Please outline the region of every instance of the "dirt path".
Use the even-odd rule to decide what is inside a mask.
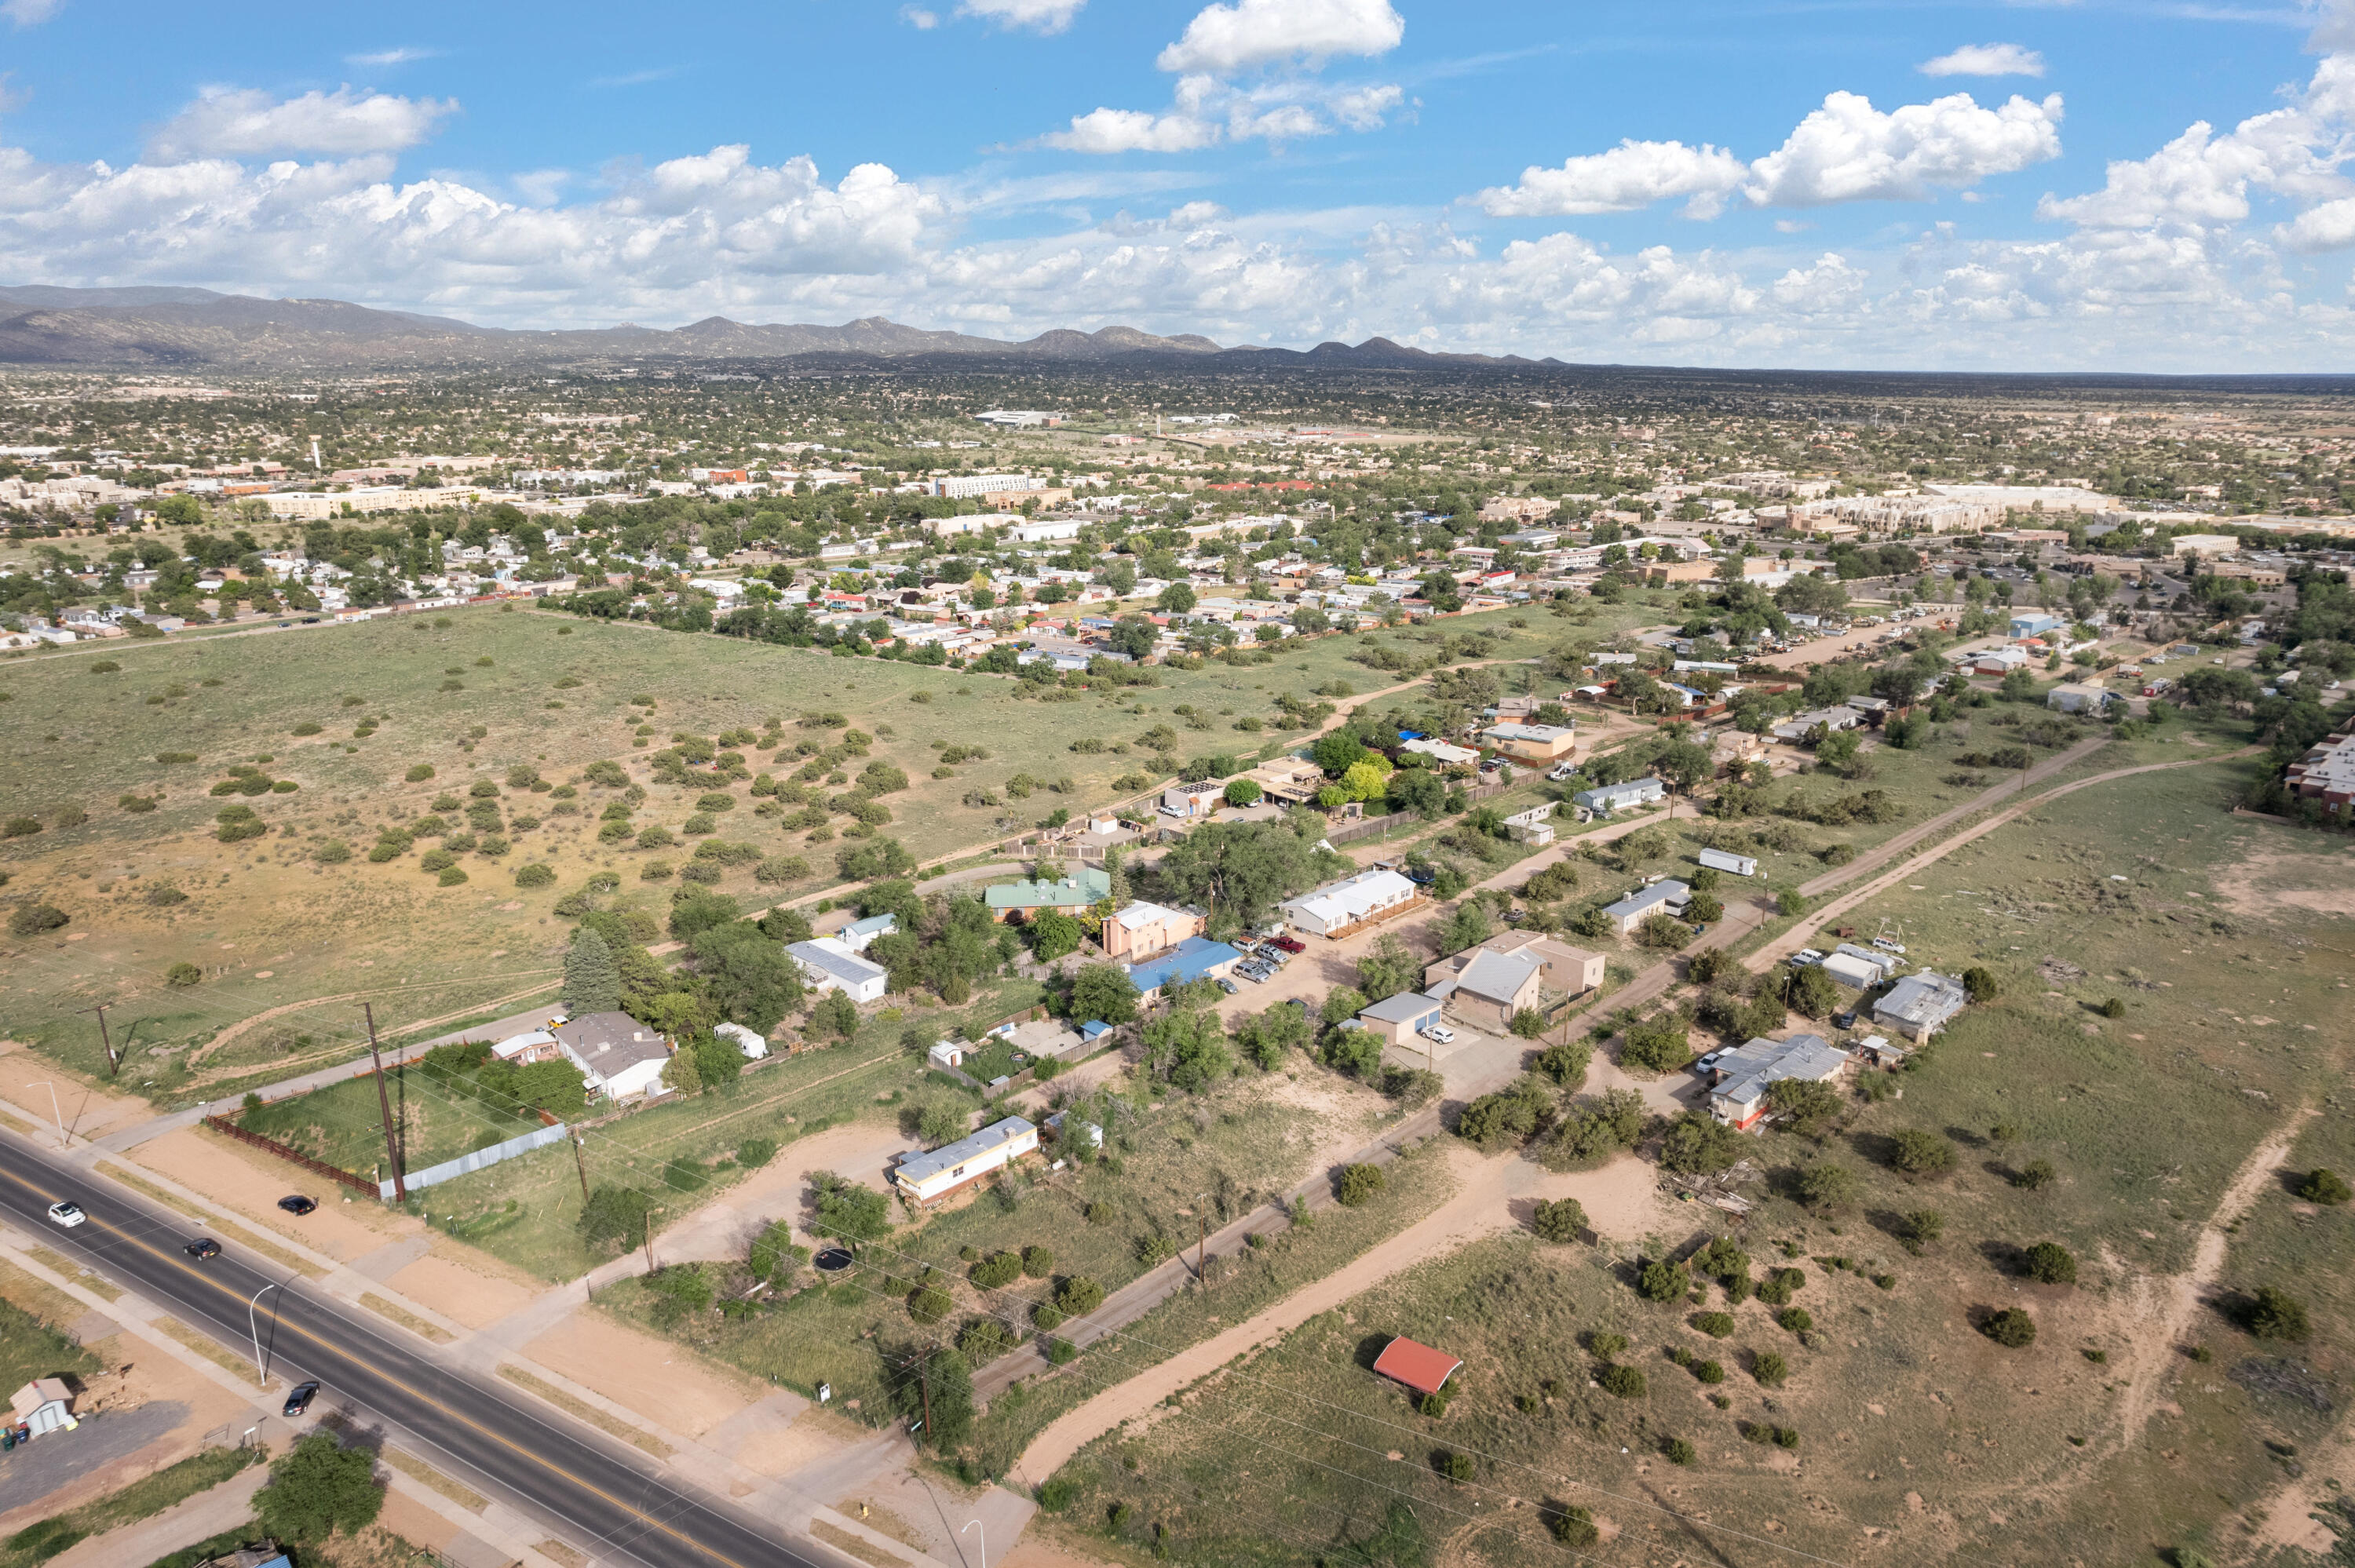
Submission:
[[[2307,1120],[2318,1113],[2318,1107],[2303,1107],[2256,1147],[2232,1178],[2198,1236],[2191,1266],[2181,1274],[2138,1279],[2126,1309],[2130,1331],[2124,1340],[2134,1348],[2135,1361],[2121,1405],[2121,1448],[2134,1445],[2158,1404],[2164,1374],[2176,1358],[2193,1318],[2222,1273],[2229,1247],[2230,1230],[2277,1177]]]
[[[1034,1439],[1012,1468],[1033,1485],[1051,1476],[1089,1442],[1151,1408],[1256,1346],[1269,1342],[1404,1271],[1519,1224],[1526,1199],[1580,1196],[1600,1232],[1637,1236],[1651,1227],[1655,1180],[1648,1167],[1630,1157],[1594,1171],[1555,1175],[1523,1159],[1486,1159],[1466,1145],[1454,1144],[1445,1154],[1459,1189],[1440,1209],[1343,1266],[1233,1327],[1095,1395],[1052,1423]]]
[[[447,980],[407,984],[313,998],[268,1009],[229,1025],[207,1044],[190,1054],[186,1062],[191,1067],[232,1043],[255,1027],[290,1013],[336,1002],[374,998],[408,991],[447,989]],[[400,1026],[403,1033],[473,1016],[489,1008],[504,1006],[546,991],[561,983],[561,969],[540,970],[554,978],[520,991],[476,1004],[457,1012]]]
[[[2008,797],[2019,795],[2031,783],[2041,781],[2108,744],[2110,737],[2105,733],[2085,739],[2032,767],[2020,775],[1990,789],[1870,850],[1846,865],[1827,872],[1801,885],[1800,891],[1809,896],[1817,895],[1877,869],[1942,830]]]
[[[1762,971],[1804,947],[1819,927],[1870,897],[1896,885],[1965,845],[2033,810],[2083,789],[2137,775],[2231,760],[2257,754],[2262,748],[2252,747],[2227,753],[2115,769],[2077,780],[2022,802],[1976,825],[1809,913],[1806,920],[1748,956],[1743,962],[1752,971]]]

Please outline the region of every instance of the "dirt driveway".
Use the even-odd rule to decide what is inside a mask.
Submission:
[[[1049,1478],[1088,1443],[1239,1357],[1419,1264],[1433,1260],[1493,1234],[1528,1224],[1536,1200],[1578,1197],[1598,1234],[1636,1241],[1659,1226],[1664,1209],[1650,1166],[1629,1156],[1594,1171],[1556,1175],[1520,1157],[1486,1158],[1461,1143],[1451,1145],[1444,1154],[1459,1189],[1440,1209],[1338,1269],[1238,1325],[1101,1393],[1052,1423],[1035,1438],[1013,1468],[1033,1485]]]
[[[753,1240],[773,1221],[785,1218],[803,1230],[808,1178],[815,1172],[827,1170],[879,1192],[888,1192],[885,1172],[891,1159],[914,1142],[886,1123],[862,1122],[831,1129],[791,1143],[765,1168],[657,1235],[658,1245],[669,1261],[735,1259],[744,1255]]]

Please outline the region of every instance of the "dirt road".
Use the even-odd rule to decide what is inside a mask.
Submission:
[[[2111,737],[2105,733],[2093,736],[2033,766],[2022,773],[1894,837],[1846,864],[1820,874],[1799,885],[1801,893],[1809,896],[1817,896],[1877,869],[1941,831],[2057,773],[2108,744]]]
[[[1744,958],[1745,967],[1760,972],[1805,946],[1816,930],[1879,893],[1887,890],[1932,863],[2032,810],[2082,789],[2137,775],[2226,761],[2257,754],[2262,748],[2252,747],[2230,752],[2111,770],[2072,782],[2023,801],[1975,825],[1810,913],[1807,920]]]
[[[1529,1201],[1578,1196],[1599,1232],[1633,1238],[1652,1228],[1656,1178],[1648,1166],[1630,1156],[1595,1171],[1556,1175],[1520,1157],[1486,1159],[1466,1145],[1454,1144],[1444,1153],[1459,1189],[1440,1209],[1328,1275],[1211,1339],[1170,1357],[1099,1393],[1052,1423],[1034,1439],[1012,1468],[1033,1485],[1049,1478],[1089,1442],[1156,1405],[1254,1347],[1279,1338],[1316,1315],[1344,1304],[1408,1268],[1452,1253],[1473,1242],[1522,1224]]]

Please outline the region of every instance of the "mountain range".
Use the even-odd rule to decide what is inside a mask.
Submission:
[[[1164,336],[1117,324],[1089,333],[1060,328],[1020,342],[907,326],[879,316],[837,325],[744,323],[717,315],[672,330],[626,324],[600,330],[523,331],[480,326],[452,318],[382,310],[335,300],[269,299],[176,286],[97,289],[0,285],[0,364],[67,367],[312,371],[390,368],[452,369],[506,365],[657,360],[687,362],[769,361],[815,355],[911,363],[943,368],[980,368],[985,361],[1106,362],[1130,360],[1205,367],[1412,368],[1556,366],[1561,362],[1430,353],[1378,337],[1354,346],[1333,342],[1305,351],[1222,345],[1195,334]]]

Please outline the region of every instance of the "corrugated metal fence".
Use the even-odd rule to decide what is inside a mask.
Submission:
[[[420,1171],[406,1173],[404,1185],[411,1192],[467,1174],[561,1140],[570,1136],[570,1127],[561,1121]],[[390,1180],[378,1183],[379,1196],[389,1202],[394,1197],[395,1188]]]

